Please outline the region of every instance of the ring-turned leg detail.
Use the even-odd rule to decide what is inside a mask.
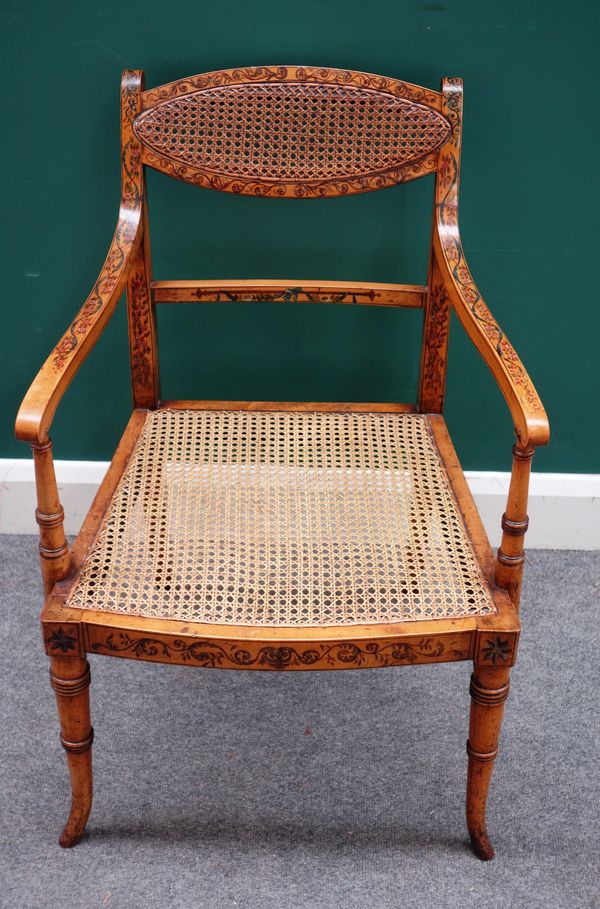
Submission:
[[[509,691],[509,670],[504,668],[490,669],[476,668],[471,680],[470,690],[471,700],[469,739],[467,743],[468,763],[467,796],[466,802],[467,822],[472,848],[477,857],[485,861],[492,859],[494,852],[488,836],[486,824],[486,804],[498,742],[505,702]]]
[[[67,848],[76,845],[82,836],[90,813],[92,801],[92,764],[91,749],[93,738],[93,730],[90,724],[89,689],[90,679],[90,669],[86,660],[72,657],[51,657],[50,680],[55,692],[60,722],[61,736],[61,743],[66,752],[72,792],[72,802],[69,817],[59,840],[61,846]]]

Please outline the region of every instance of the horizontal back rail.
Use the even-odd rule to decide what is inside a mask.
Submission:
[[[324,303],[420,308],[424,306],[427,288],[419,285],[388,284],[378,283],[290,280],[292,281],[270,280],[195,281],[191,280],[175,280],[171,281],[154,281],[150,284],[153,303],[242,302]]]

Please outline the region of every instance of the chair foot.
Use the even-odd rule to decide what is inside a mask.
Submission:
[[[93,730],[90,724],[89,693],[90,675],[89,666],[85,660],[72,658],[52,657],[50,675],[52,687],[55,691],[61,728],[61,743],[66,752],[72,795],[70,814],[59,840],[59,845],[64,848],[70,848],[76,845],[82,837],[91,810],[93,789],[91,748],[93,740]]]
[[[71,848],[77,845],[82,837],[85,824],[85,820],[81,831],[73,833],[70,828],[71,818],[69,820],[58,840],[59,845],[63,848]]]
[[[78,753],[67,750],[67,758],[72,789],[72,799],[69,817],[59,840],[59,845],[64,848],[70,848],[76,845],[83,835],[92,805],[92,781],[91,748],[92,732],[90,736],[86,751]],[[63,748],[65,744],[63,740]]]
[[[509,692],[509,669],[476,669],[471,680],[471,709],[469,739],[467,743],[468,765],[466,812],[468,829],[473,852],[481,861],[490,861],[495,855],[487,832],[486,819],[486,804],[498,742],[505,702]]]
[[[471,832],[470,836],[471,848],[476,857],[483,861],[488,861],[494,858],[494,851],[486,831]]]

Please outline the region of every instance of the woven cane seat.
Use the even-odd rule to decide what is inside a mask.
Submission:
[[[340,625],[473,616],[496,611],[473,550],[425,415],[398,413],[318,413],[161,410],[149,413],[139,439],[68,598],[71,607],[209,623],[277,626]]]

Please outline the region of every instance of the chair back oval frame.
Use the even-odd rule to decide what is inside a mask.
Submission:
[[[142,112],[134,119],[133,128],[141,144],[143,163],[189,183],[224,192],[279,198],[317,198],[369,192],[420,177],[436,169],[439,150],[451,133],[451,125],[442,112],[442,95],[402,81],[359,72],[325,68],[284,66],[255,67],[217,71],[182,80],[142,93]]]

